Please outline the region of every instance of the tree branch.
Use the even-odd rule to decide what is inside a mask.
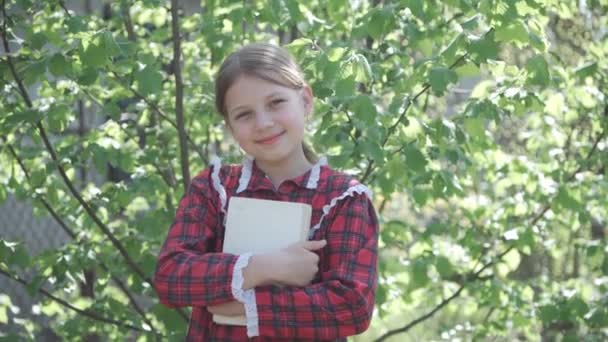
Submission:
[[[403,327],[389,331],[378,338],[375,342],[383,341],[389,337],[401,333],[406,332],[414,326],[433,316],[438,311],[454,299],[458,297],[464,289],[468,283],[464,282],[454,294],[444,300],[429,312],[412,321]],[[474,272],[471,281],[480,279],[480,275],[487,269],[495,264],[499,261],[516,246],[511,245],[498,255],[482,266],[479,270]],[[596,139],[591,150],[590,150],[582,164],[589,160],[596,150],[598,144],[604,137],[606,132],[602,131]],[[534,216],[528,226],[534,226],[545,214],[551,207],[550,201],[538,214]],[[583,166],[581,164],[578,169],[575,171],[567,178],[566,183],[572,181],[577,174],[582,171]],[[606,106],[606,110],[608,111],[608,106]]]
[[[136,41],[136,37],[128,6],[126,2],[122,2],[120,7],[125,27],[129,41],[135,42]]]
[[[431,86],[430,83],[425,83],[420,91],[412,98],[405,99],[407,102],[399,117],[395,123],[388,128],[387,133],[381,144],[381,148],[384,148],[390,137],[395,132],[397,127],[401,124],[413,102],[417,101],[419,97],[429,90]],[[370,158],[367,158],[368,165],[361,179],[361,182],[364,183],[373,171],[375,167],[374,160]],[[449,66],[449,69],[452,69],[458,66],[468,57],[468,53],[465,53]],[[483,35],[486,36],[495,30],[491,28]]]
[[[64,14],[65,13],[67,17],[71,17],[71,15],[65,4],[65,1],[59,1],[59,3],[60,7],[64,10]]]
[[[135,311],[141,316],[143,320],[151,329],[154,333],[158,332],[154,329],[153,325],[147,318],[145,314],[132,295],[124,283],[120,279],[113,275],[109,268],[104,263],[100,262],[100,267],[111,276],[112,279],[128,298]],[[43,197],[38,198],[49,213],[68,235],[80,246],[81,241],[77,239],[77,235],[69,228],[68,228],[66,223],[61,219],[57,213]],[[8,148],[13,157],[18,163],[28,182],[32,185],[31,178],[28,171],[23,162],[14,149],[9,143]]]
[[[136,331],[146,333],[150,333],[150,331],[145,330],[129,324],[104,317],[96,313],[89,310],[84,310],[80,309],[61,299],[55,296],[42,288],[38,288],[38,292],[61,305],[81,315],[89,318],[93,320],[110,324],[125,328]],[[12,275],[0,267],[0,273],[8,278],[21,284],[25,286],[29,286],[29,282],[28,282],[16,275]]]
[[[85,210],[87,213],[104,234],[111,242],[114,247],[118,250],[132,270],[153,287],[151,279],[145,275],[130,256],[124,247],[111,231],[97,216],[91,207],[86,202],[75,188],[72,182],[61,165],[61,161],[58,158],[54,149],[50,143],[45,130],[40,120],[35,125],[38,130],[39,134],[59,173],[64,182],[73,196]],[[22,81],[18,76],[11,56],[6,33],[6,13],[3,0],[2,12],[5,19],[4,24],[4,28],[1,35],[4,46],[7,53],[7,61],[13,77],[19,88],[22,96],[28,108],[34,108],[28,93],[24,86]]]
[[[183,85],[181,71],[181,39],[179,35],[179,29],[178,0],[172,0],[171,3],[172,25],[173,43],[173,68],[175,79],[175,110],[180,148],[180,154],[182,174],[182,179],[184,190],[186,192],[190,182],[189,161],[187,141],[183,115]]]
[[[139,99],[143,101],[155,112],[164,120],[166,121],[179,131],[178,124],[174,121],[155,104],[148,99],[140,93],[135,89],[129,86],[125,86]],[[186,138],[191,147],[195,150],[201,159],[206,164],[208,163],[208,159],[204,153],[198,148],[196,144],[189,135],[185,133]],[[124,79],[118,75],[114,74],[119,80],[124,81]]]

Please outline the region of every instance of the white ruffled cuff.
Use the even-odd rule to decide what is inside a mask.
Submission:
[[[255,292],[254,288],[243,290],[244,277],[243,276],[243,269],[247,266],[252,255],[250,252],[239,256],[234,267],[231,288],[234,298],[238,301],[244,304],[247,327],[247,333],[248,337],[254,337],[259,335],[258,314]]]

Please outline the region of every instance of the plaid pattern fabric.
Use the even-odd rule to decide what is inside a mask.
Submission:
[[[319,271],[311,285],[304,287],[292,287],[260,286],[255,289],[259,323],[259,337],[247,338],[246,327],[215,324],[205,307],[235,300],[230,288],[234,266],[238,256],[221,252],[224,233],[224,218],[217,190],[213,186],[210,169],[206,169],[194,178],[187,192],[181,200],[175,218],[159,256],[155,280],[155,286],[161,302],[170,307],[193,306],[188,333],[188,341],[345,341],[347,336],[358,334],[368,328],[373,311],[377,278],[377,258],[378,224],[374,208],[366,195],[356,193],[341,200],[328,212],[312,239],[327,239],[328,245],[319,251]],[[306,188],[311,171],[296,178],[283,182],[276,191],[271,182],[253,162],[251,178],[246,189],[237,195],[243,197],[309,203],[313,208],[311,227],[318,223],[323,214],[323,208],[358,182],[351,177],[322,165],[316,189]],[[228,196],[235,195],[242,169],[242,165],[228,166],[221,166],[220,178]]]

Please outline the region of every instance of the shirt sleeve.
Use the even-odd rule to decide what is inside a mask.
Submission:
[[[371,320],[374,306],[377,281],[377,260],[378,226],[376,214],[370,201],[365,195],[355,194],[342,200],[340,204],[333,208],[325,222],[327,244],[319,282],[302,288],[291,287],[264,286],[255,289],[258,312],[259,336],[286,338],[333,339],[354,335],[366,330]]]
[[[239,256],[226,253],[220,253],[215,249],[217,236],[217,230],[222,226],[220,211],[217,202],[210,197],[217,193],[210,184],[210,171],[206,171],[194,178],[186,193],[180,201],[175,217],[159,255],[154,281],[154,285],[160,300],[165,305],[171,307],[194,306],[207,306],[235,300],[232,287],[233,271]]]

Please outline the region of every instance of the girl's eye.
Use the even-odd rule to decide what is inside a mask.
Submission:
[[[282,103],[286,101],[283,99],[275,99],[270,102],[271,106],[277,106]]]
[[[250,116],[251,112],[247,111],[236,115],[235,119],[238,120],[246,118]]]

